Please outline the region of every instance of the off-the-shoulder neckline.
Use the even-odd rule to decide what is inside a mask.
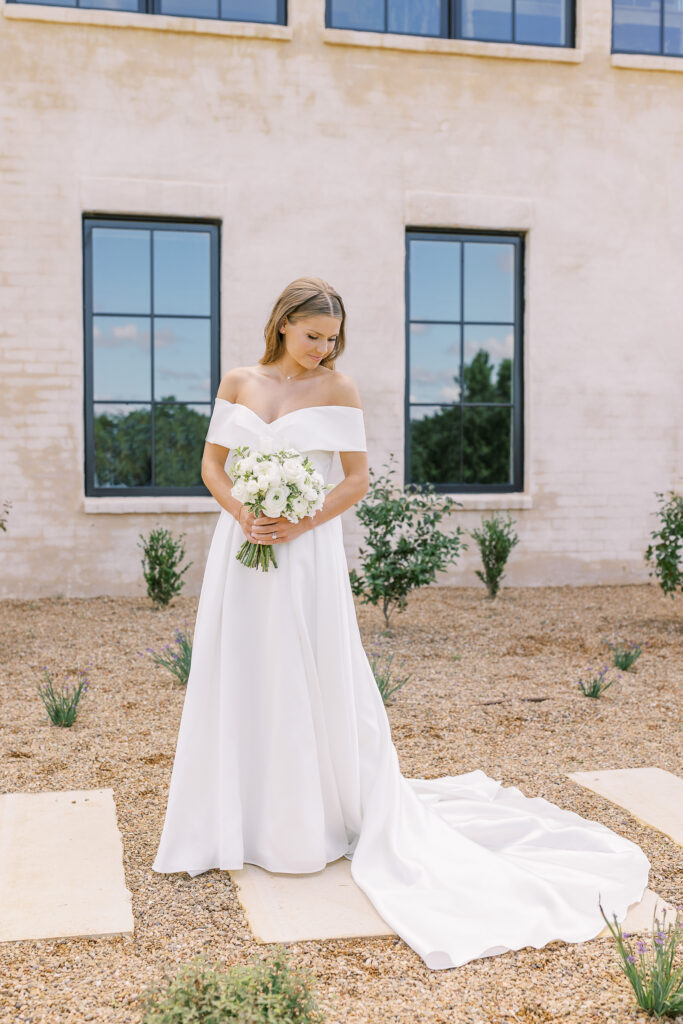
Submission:
[[[254,416],[262,423],[266,425],[271,425],[296,413],[308,410],[325,409],[343,409],[361,413],[364,411],[359,407],[354,407],[342,405],[315,405],[303,407],[284,413],[270,421],[266,421],[257,413],[249,407],[242,403],[230,401],[216,396],[216,401],[220,401],[232,406],[240,407],[245,409]]]

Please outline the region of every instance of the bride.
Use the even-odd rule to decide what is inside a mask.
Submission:
[[[197,875],[212,869],[240,869],[246,861],[273,872],[315,873],[342,856],[349,858],[352,876],[386,922],[433,969],[453,968],[475,959],[552,941],[581,942],[597,936],[605,924],[598,905],[620,921],[648,884],[649,861],[637,845],[600,824],[487,776],[482,769],[436,779],[412,779],[402,776],[386,712],[359,634],[339,515],[362,498],[369,486],[363,405],[353,379],[334,368],[345,347],[345,309],[339,294],[322,279],[305,277],[291,282],[277,298],[265,328],[265,350],[257,365],[231,369],[221,380],[206,438],[201,476],[221,508],[210,546],[196,616],[192,661],[181,718],[164,824],[153,870]],[[240,444],[255,448],[274,443],[304,452],[329,484],[339,478],[316,513],[294,524],[282,517],[254,516],[234,497],[227,470]],[[235,557],[245,540],[278,546],[277,565],[266,572],[245,565]]]

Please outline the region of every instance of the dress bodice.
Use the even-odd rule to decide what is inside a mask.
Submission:
[[[231,449],[226,464],[226,470],[236,456],[232,450],[241,445],[267,450],[273,445],[293,448],[308,456],[327,483],[335,453],[349,451],[367,451],[363,410],[356,407],[337,405],[308,406],[283,414],[268,423],[247,406],[217,397],[205,440]]]

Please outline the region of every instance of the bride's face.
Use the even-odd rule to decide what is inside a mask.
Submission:
[[[330,354],[334,347],[341,324],[341,318],[324,315],[316,315],[294,323],[284,320],[284,332],[286,348],[290,356],[299,362],[303,367],[312,368],[319,364],[321,360]]]

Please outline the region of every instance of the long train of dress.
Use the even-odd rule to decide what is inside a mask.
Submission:
[[[197,874],[213,869],[240,869],[246,861],[276,872],[313,873],[343,855],[350,859],[352,876],[383,918],[433,969],[453,968],[472,960],[558,939],[575,943],[595,937],[605,925],[598,904],[620,921],[647,886],[650,863],[638,846],[603,825],[487,776],[481,769],[435,779],[412,779],[402,776],[385,709],[358,630],[339,515],[276,548],[278,567],[265,572],[244,566],[235,556],[244,540],[242,528],[222,509],[211,542],[196,616],[192,662],[182,714],[163,830],[153,870]],[[310,406],[266,422],[246,406],[217,398],[206,440],[230,448],[228,466],[238,445],[286,444],[306,453],[327,481],[338,451],[366,450],[363,412],[348,406]]]

